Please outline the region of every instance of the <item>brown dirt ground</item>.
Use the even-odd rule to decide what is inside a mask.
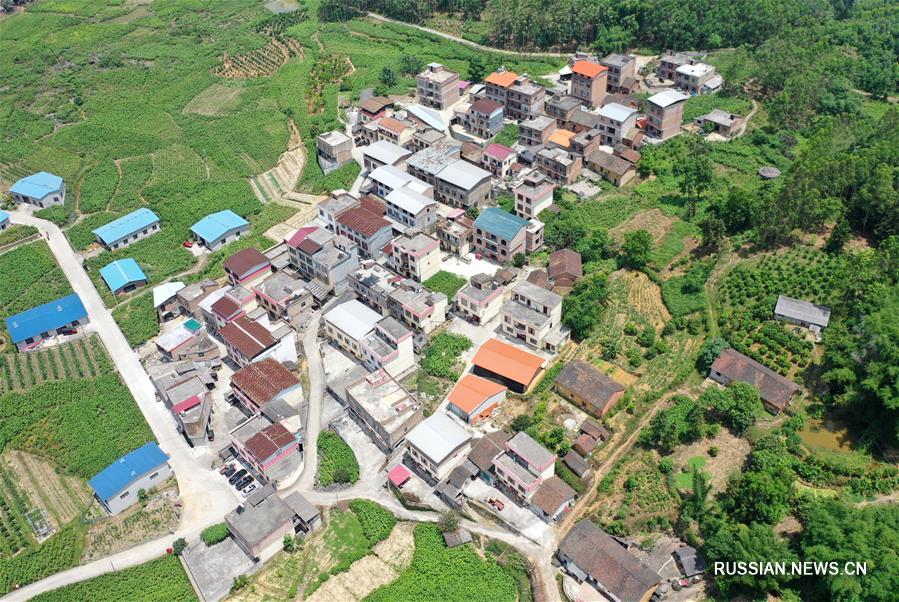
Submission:
[[[627,271],[613,273],[613,279],[623,281],[627,288],[627,303],[648,319],[656,329],[661,329],[671,317],[662,299],[660,288],[647,277],[643,272]]]
[[[717,436],[712,439],[706,439],[678,449],[672,457],[677,471],[688,460],[695,456],[705,456],[708,460],[702,469],[710,475],[710,484],[713,492],[723,491],[726,486],[728,478],[742,466],[750,450],[750,445],[747,440],[736,436],[723,427]],[[719,450],[717,457],[708,456],[708,450],[712,445],[717,446]]]
[[[661,240],[670,230],[677,218],[665,215],[660,209],[652,209],[635,214],[624,222],[613,228],[609,231],[610,238],[620,241],[624,239],[624,233],[641,229],[649,231],[655,242]]]

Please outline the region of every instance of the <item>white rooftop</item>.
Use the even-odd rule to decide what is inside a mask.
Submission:
[[[664,108],[681,101],[687,100],[689,97],[683,93],[670,89],[658,93],[650,97],[648,100],[651,103]]]
[[[473,188],[485,178],[491,178],[490,173],[466,161],[459,159],[447,166],[436,175],[438,179],[468,190]]]
[[[415,177],[399,169],[392,165],[388,164],[377,168],[368,175],[370,179],[392,189],[396,189],[407,185],[412,189],[421,189],[421,186],[415,184],[413,181],[418,181]],[[426,189],[427,183],[420,182]]]
[[[212,305],[220,299],[226,294],[227,290],[226,288],[221,288],[216,290],[211,293],[199,303],[199,307],[207,312],[211,311]]]
[[[405,187],[396,188],[386,196],[386,201],[395,205],[413,215],[417,215],[428,206],[436,205],[436,201],[410,188],[411,187]]]
[[[181,290],[187,286],[182,282],[168,282],[155,287],[152,292],[153,296],[154,307],[158,308],[164,303],[172,298]]]
[[[436,464],[440,464],[452,451],[471,439],[470,434],[447,415],[441,412],[437,412],[418,424],[406,437],[408,442],[413,445],[432,461]]]
[[[680,65],[675,72],[694,77],[700,77],[714,70],[715,69],[711,65],[699,62],[700,63]]]
[[[381,320],[382,316],[359,301],[355,299],[336,306],[325,315],[325,320],[330,324],[356,340],[361,340],[372,331],[377,323]]]
[[[405,157],[411,156],[411,152],[400,146],[385,140],[380,140],[363,148],[363,154],[383,163],[390,165]]]
[[[616,103],[612,102],[602,107],[598,112],[599,115],[618,122],[623,122],[628,119],[631,115],[637,113],[637,109]]]

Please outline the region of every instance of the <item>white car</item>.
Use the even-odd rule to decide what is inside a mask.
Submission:
[[[241,492],[241,494],[245,497],[249,496],[250,494],[258,488],[258,484],[254,482],[245,487]]]

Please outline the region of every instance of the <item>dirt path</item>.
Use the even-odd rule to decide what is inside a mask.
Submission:
[[[750,100],[752,107],[750,111],[746,116],[741,126],[735,134],[730,138],[733,139],[737,138],[741,136],[745,133],[750,121],[755,115],[759,109],[759,105],[757,101],[751,98]]]
[[[368,12],[367,16],[377,21],[396,24],[413,28],[423,32],[438,36],[445,39],[474,48],[484,51],[513,56],[538,57],[565,57],[572,53],[568,52],[564,53],[548,52],[534,52],[516,51],[485,46],[469,40],[423,26],[408,23],[392,19],[372,12]]]

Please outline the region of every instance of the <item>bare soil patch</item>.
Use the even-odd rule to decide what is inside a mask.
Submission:
[[[717,436],[711,439],[706,439],[678,449],[672,457],[675,464],[675,470],[679,470],[691,457],[702,456],[706,457],[707,461],[702,470],[709,475],[712,492],[719,492],[725,489],[728,479],[732,474],[740,469],[750,451],[751,447],[748,441],[733,434],[729,430],[722,428]],[[707,453],[712,446],[719,448],[717,457],[712,457]]]
[[[629,271],[621,271],[613,274],[613,278],[620,279],[624,282],[627,288],[627,303],[648,319],[656,329],[662,328],[671,317],[663,301],[660,288],[647,277],[643,272]]]
[[[676,217],[668,216],[658,209],[651,209],[636,214],[624,222],[613,228],[608,232],[611,238],[619,241],[623,240],[625,233],[642,229],[648,231],[651,235],[656,243],[664,237],[670,230],[673,224],[677,221]]]

